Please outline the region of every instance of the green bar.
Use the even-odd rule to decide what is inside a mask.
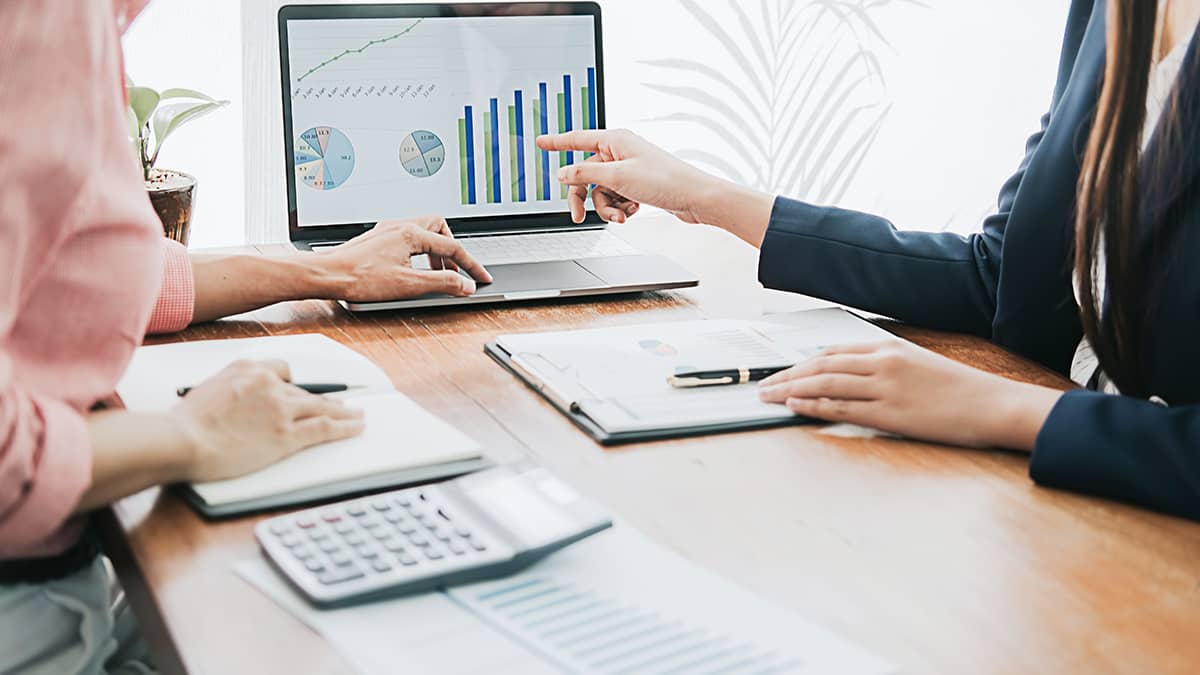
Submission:
[[[581,129],[590,130],[590,94],[589,87],[585,86],[581,88],[581,99],[582,105],[581,109],[582,119],[580,126]],[[584,158],[585,160],[591,157],[592,153],[584,152]]]
[[[564,93],[559,93],[557,97],[558,111],[559,133],[563,133],[567,132],[566,125],[565,106]],[[568,154],[565,152],[559,152],[560,167],[567,167],[567,158]],[[561,187],[561,199],[567,199],[569,192],[569,187],[564,184]]]
[[[543,201],[548,199],[544,189],[544,179],[542,157],[543,150],[538,149],[533,156],[535,166],[536,182],[536,193],[538,201]],[[532,101],[532,120],[534,129],[538,131],[541,115],[541,110],[540,101],[535,97]]]
[[[510,176],[512,202],[516,203],[520,201],[519,184],[519,178],[517,142],[517,128],[516,109],[514,105],[508,106],[509,122],[510,146],[510,167],[511,171]]]
[[[459,137],[461,188],[461,200],[463,205],[469,205],[468,178],[466,126],[465,128],[465,118],[459,118],[458,123]]]
[[[491,116],[490,112],[484,112],[484,122],[485,174],[487,186],[487,199],[489,203],[496,203],[497,199],[492,178],[495,169],[491,150],[492,146],[491,120]]]

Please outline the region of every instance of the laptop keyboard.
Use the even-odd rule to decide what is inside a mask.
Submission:
[[[590,231],[490,236],[459,239],[465,249],[485,266],[526,263],[550,262],[594,258],[600,258],[643,254],[643,252],[605,230],[588,230]],[[422,255],[412,258],[412,266],[418,269],[429,269],[430,265],[427,256]],[[319,252],[334,249],[336,245],[314,245],[311,250]]]
[[[591,231],[546,233],[465,238],[461,239],[464,248],[485,266],[524,263],[533,263],[634,255],[643,253],[618,237],[604,230]]]

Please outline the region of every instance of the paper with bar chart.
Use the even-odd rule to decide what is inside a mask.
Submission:
[[[565,212],[567,191],[556,179],[559,168],[586,159],[583,153],[545,152],[534,146],[537,135],[600,127],[594,23],[590,16],[543,16],[535,17],[487,17],[288,20],[293,159],[298,217],[300,226],[360,223],[432,213],[454,218]]]

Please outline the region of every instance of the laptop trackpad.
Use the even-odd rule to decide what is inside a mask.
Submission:
[[[547,291],[545,297],[553,297],[555,291],[573,290],[603,287],[607,285],[600,279],[572,261],[562,261],[488,266],[488,270],[494,278],[494,283],[479,286],[476,296],[503,296],[531,294],[541,291]]]

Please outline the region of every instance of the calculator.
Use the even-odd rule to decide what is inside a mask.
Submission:
[[[374,495],[263,520],[254,531],[265,556],[308,601],[318,607],[336,607],[510,575],[571,544],[612,526],[611,516],[595,502],[580,495],[546,469],[529,463],[497,467],[442,483]]]

